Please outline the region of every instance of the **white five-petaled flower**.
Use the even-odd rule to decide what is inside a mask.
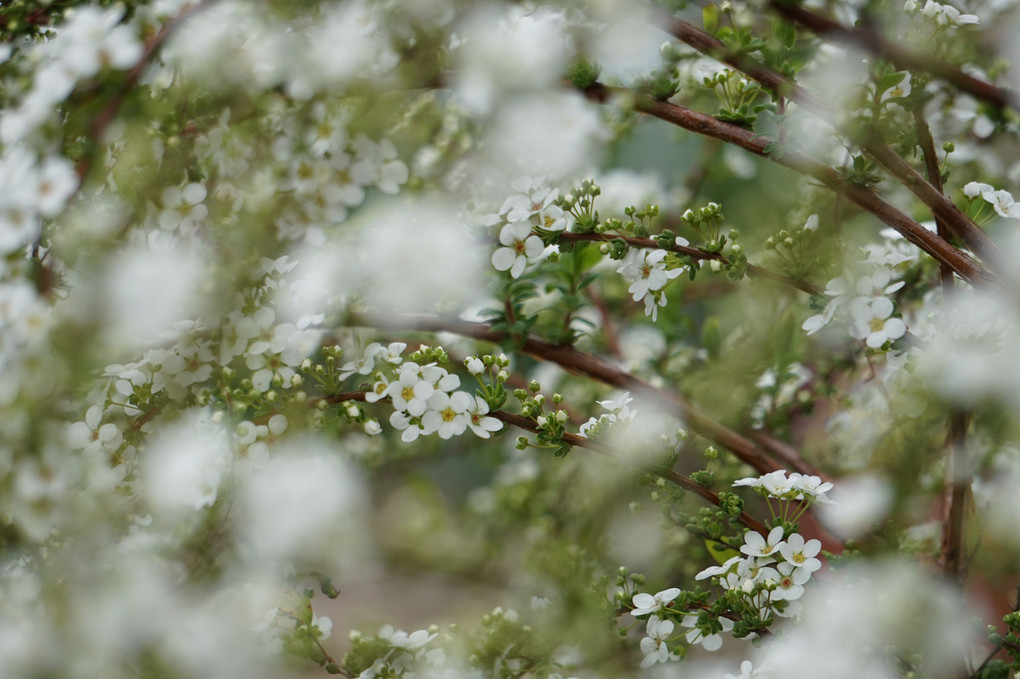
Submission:
[[[749,477],[735,481],[733,487],[744,486],[760,489],[763,493],[776,498],[783,499],[785,495],[793,486],[793,481],[787,477],[785,470],[777,470],[758,477]]]
[[[616,271],[632,282],[627,291],[632,294],[634,301],[639,301],[647,295],[655,296],[654,293],[659,291],[671,280],[683,273],[683,268],[666,269],[665,258],[668,252],[658,249],[649,251],[634,249],[627,256],[624,262]]]
[[[467,410],[476,404],[467,392],[459,391],[448,394],[443,391],[437,391],[427,400],[428,409],[422,417],[422,425],[428,433],[436,432],[443,439],[448,439],[455,435],[461,435],[467,427],[470,417]]]
[[[501,230],[499,240],[503,246],[494,252],[491,259],[494,268],[500,271],[510,271],[511,276],[516,279],[521,276],[528,262],[539,258],[544,251],[544,245],[539,237],[532,234],[532,225],[528,222],[507,223]]]
[[[398,411],[404,411],[412,416],[419,417],[426,412],[428,399],[436,392],[435,384],[423,377],[417,365],[412,363],[407,363],[402,367],[397,380],[389,384],[385,393],[391,398],[394,408]]]
[[[511,223],[520,222],[529,222],[534,215],[538,220],[538,227],[548,231],[561,231],[566,228],[567,223],[563,210],[554,203],[558,197],[558,190],[546,187],[540,183],[533,188],[507,198],[498,214],[505,214],[507,222]]]
[[[806,475],[794,472],[790,476],[790,487],[794,492],[794,499],[802,500],[805,499],[815,502],[827,503],[831,501],[827,498],[826,494],[834,485],[830,482],[823,482],[821,478],[815,475]]]
[[[902,281],[898,281],[894,283],[890,283],[892,273],[890,268],[882,266],[875,269],[872,273],[861,276],[855,283],[855,289],[858,295],[869,297],[876,297],[888,295],[902,288],[906,284]]]
[[[123,441],[123,436],[119,427],[112,423],[101,424],[103,412],[99,405],[93,405],[86,411],[85,420],[73,423],[68,431],[68,442],[72,448],[93,452],[112,452],[118,449]]]
[[[640,647],[644,655],[641,665],[644,668],[676,658],[669,650],[666,642],[673,633],[674,625],[672,621],[651,617],[648,621],[646,627],[646,637],[641,640]]]
[[[881,347],[888,341],[898,339],[906,333],[906,325],[900,318],[890,318],[895,306],[892,301],[885,297],[869,298],[856,298],[851,306],[852,321],[850,332],[855,339],[864,339],[868,347],[876,349]]]
[[[468,417],[467,425],[475,435],[481,438],[486,439],[490,438],[492,432],[499,431],[502,427],[501,422],[494,417],[488,416],[489,408],[485,400],[476,395],[475,400],[473,405],[468,407],[466,413]]]
[[[659,592],[654,595],[643,593],[634,594],[632,602],[635,607],[631,614],[632,616],[639,617],[651,613],[655,613],[665,608],[680,594],[681,590],[674,587]]]
[[[804,591],[803,585],[812,577],[810,572],[796,567],[789,563],[781,563],[776,566],[778,573],[778,579],[774,582],[776,589],[771,592],[771,600],[776,601],[782,600],[793,601],[800,598]]]
[[[979,196],[984,200],[992,205],[996,213],[1002,217],[1020,219],[1020,206],[1009,191],[1001,190],[996,190],[989,184],[978,182],[969,182],[963,189],[966,196],[970,198],[975,198]]]
[[[748,531],[745,535],[745,544],[740,547],[740,551],[748,556],[761,557],[770,556],[778,550],[783,543],[783,537],[784,531],[782,526],[774,526],[766,538],[754,531]]]
[[[803,570],[808,573],[813,573],[822,567],[819,559],[815,558],[820,551],[822,545],[818,539],[812,539],[807,541],[798,533],[792,533],[779,548],[780,553],[786,562],[799,570]]]

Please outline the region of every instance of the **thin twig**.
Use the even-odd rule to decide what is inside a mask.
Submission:
[[[877,139],[866,139],[862,144],[862,149],[873,158],[892,176],[899,181],[930,209],[937,220],[941,220],[946,227],[997,270],[1001,270],[1005,262],[1002,254],[981,228],[944,195],[940,181],[932,180],[930,169],[928,181],[890,148]],[[834,109],[818,96],[780,74],[758,63],[746,56],[729,50],[721,41],[689,23],[676,19],[670,19],[669,28],[672,35],[689,46],[735,68],[771,90],[779,97],[787,97],[810,110],[837,129],[839,117]],[[941,237],[948,240],[948,235],[939,233]]]
[[[899,70],[910,70],[929,73],[949,83],[960,90],[999,109],[1010,107],[1018,110],[1016,93],[970,75],[953,65],[928,55],[915,52],[897,42],[892,41],[862,26],[847,27],[792,2],[777,0],[771,0],[768,5],[776,12],[792,23],[805,27],[821,37],[834,41],[855,46],[879,56],[890,62]]]
[[[868,187],[843,180],[836,170],[800,152],[777,149],[768,138],[688,108],[625,91],[624,96],[631,97],[634,109],[701,135],[722,140],[802,174],[813,178],[834,192],[844,196],[894,229],[938,261],[948,264],[956,274],[969,281],[985,281],[998,283],[997,279],[983,266],[933,233],[884,200]],[[597,83],[583,91],[588,98],[597,102],[607,104],[613,99],[611,89]]]
[[[722,502],[717,494],[688,477],[672,470],[660,470],[652,468],[648,471],[678,486],[696,494],[715,506],[721,506]],[[562,440],[572,446],[588,449],[610,457],[617,458],[610,447],[582,436],[565,433]],[[509,425],[532,432],[537,432],[539,428],[536,422],[523,416],[503,411],[492,411],[490,415]],[[768,536],[768,528],[744,511],[737,517],[743,525],[764,536]]]
[[[951,577],[960,577],[964,569],[964,521],[970,493],[971,479],[969,472],[969,458],[966,446],[966,435],[970,418],[967,412],[954,409],[949,416],[945,447],[948,452],[944,496],[942,541],[940,555],[940,562],[943,573]],[[915,109],[914,116],[920,146],[930,184],[941,193],[942,185],[934,139],[921,109]],[[949,297],[956,282],[947,266],[940,265],[940,277],[944,296]],[[949,229],[944,219],[936,214],[936,223],[939,235],[947,238]]]

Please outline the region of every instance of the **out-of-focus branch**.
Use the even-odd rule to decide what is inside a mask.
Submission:
[[[696,133],[724,141],[804,175],[812,177],[831,190],[844,196],[894,229],[938,261],[946,264],[965,280],[996,282],[996,278],[981,265],[885,201],[868,187],[843,180],[836,170],[800,152],[779,150],[768,138],[687,108],[625,91],[622,95],[632,97],[634,109]],[[583,91],[588,98],[600,103],[609,103],[614,93],[603,85],[597,83]]]
[[[1002,254],[981,228],[944,195],[940,181],[932,180],[930,169],[928,181],[889,147],[873,138],[862,141],[862,149],[876,160],[893,177],[899,181],[930,209],[937,220],[941,220],[946,227],[997,270],[1001,270],[1004,260]],[[733,67],[779,95],[787,97],[815,113],[835,128],[839,119],[836,111],[816,95],[774,71],[741,54],[734,53],[716,38],[688,23],[677,19],[670,19],[669,30],[674,37],[695,49]],[[948,240],[948,234],[938,233],[943,238]]]
[[[847,27],[792,2],[777,0],[770,0],[769,7],[787,20],[810,30],[821,37],[832,41],[854,46],[879,56],[893,64],[899,70],[910,70],[929,73],[951,84],[958,89],[999,109],[1011,107],[1019,111],[1016,93],[979,79],[966,73],[953,65],[933,57],[915,52],[864,27]]]
[[[964,563],[964,522],[971,488],[970,463],[966,447],[966,436],[970,417],[965,411],[955,410],[949,414],[946,443],[947,457],[944,497],[943,527],[940,560],[943,572],[950,577],[961,577]],[[933,186],[941,192],[942,186],[934,140],[921,110],[914,111],[916,129],[929,180]],[[948,296],[954,288],[955,282],[951,272],[943,264],[940,268],[940,275],[944,296]],[[936,223],[939,235],[947,238],[949,229],[942,218],[936,215]]]

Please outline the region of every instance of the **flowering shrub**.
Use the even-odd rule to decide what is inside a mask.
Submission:
[[[1015,590],[1020,554],[1020,380],[1016,152],[1020,118],[1016,3],[732,2],[468,2],[461,0],[52,0],[0,5],[0,676],[7,677],[465,677],[907,677],[992,679],[1020,675],[1020,604]]]

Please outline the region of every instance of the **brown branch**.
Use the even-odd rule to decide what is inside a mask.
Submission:
[[[930,209],[937,220],[941,220],[948,229],[999,271],[1005,263],[1002,254],[981,228],[944,195],[936,166],[935,179],[933,179],[930,167],[927,180],[890,148],[876,139],[867,139],[862,145],[862,149],[876,160],[892,176],[903,184]],[[756,62],[745,55],[735,53],[711,35],[684,21],[671,18],[669,27],[672,35],[689,46],[737,69],[771,90],[779,97],[787,97],[815,113],[835,127],[839,118],[836,111],[815,94],[798,85],[784,76]],[[948,240],[948,234],[938,233],[941,237]]]
[[[946,445],[948,452],[944,495],[945,499],[940,563],[943,573],[951,577],[962,578],[964,567],[964,522],[971,495],[970,461],[966,446],[966,434],[970,419],[967,413],[960,411],[950,413]]]
[[[1016,93],[970,75],[953,65],[930,56],[915,52],[864,27],[847,27],[794,3],[777,0],[771,0],[768,5],[787,20],[810,30],[819,36],[833,41],[855,46],[879,56],[893,64],[899,70],[910,70],[929,73],[949,83],[960,90],[999,109],[1010,107],[1018,110]]]
[[[938,261],[951,267],[956,274],[969,281],[996,281],[995,277],[982,266],[884,200],[868,187],[843,180],[836,170],[800,152],[771,149],[770,141],[766,137],[684,107],[630,93],[635,109],[701,135],[722,140],[816,180],[831,190],[844,196],[894,229]],[[583,90],[587,97],[599,103],[609,103],[612,92],[600,83]]]
[[[728,449],[742,461],[761,473],[765,473],[789,466],[778,464],[757,444],[697,410],[692,404],[677,393],[653,386],[647,382],[596,357],[580,352],[570,346],[559,346],[530,338],[521,338],[520,350],[528,355],[557,364],[570,372],[587,376],[611,386],[632,391],[636,396],[648,398],[654,406],[682,421],[685,425],[700,435]],[[392,330],[405,330],[434,332],[445,331],[480,340],[497,343],[510,337],[505,333],[494,331],[486,324],[424,314],[396,314],[358,313],[351,316],[349,324]],[[812,473],[801,466],[792,469],[802,473]]]
[[[722,502],[717,494],[688,477],[672,470],[663,471],[652,468],[649,471],[674,484],[699,496],[715,506],[721,506]],[[615,457],[611,448],[603,444],[575,434],[565,433],[562,440],[572,446],[588,449],[610,457]],[[488,414],[505,423],[527,431],[537,432],[539,428],[536,422],[523,416],[503,411],[495,411]],[[741,512],[738,518],[743,525],[764,536],[768,535],[768,529],[759,521],[745,512]]]
[[[558,239],[567,242],[577,242],[582,241],[605,242],[618,239],[627,242],[629,246],[652,249],[663,249],[680,254],[686,255],[697,260],[707,261],[716,260],[725,264],[730,262],[723,254],[674,244],[663,248],[655,239],[634,237],[611,234],[579,233],[562,232],[558,235]],[[775,281],[813,295],[821,294],[821,290],[806,282],[792,278],[752,264],[747,264],[747,272],[751,275]]]
[[[951,577],[962,576],[964,551],[964,520],[971,488],[970,465],[966,448],[966,435],[970,417],[965,411],[955,410],[950,413],[946,443],[948,454],[944,494],[942,543],[940,553],[940,562],[943,573]],[[915,109],[914,114],[919,143],[925,163],[929,180],[936,189],[942,191],[942,186],[934,140],[921,109]],[[940,266],[940,277],[944,295],[948,296],[954,288],[955,282],[951,272],[944,266]],[[936,223],[939,235],[947,237],[948,228],[943,219],[936,215]]]

